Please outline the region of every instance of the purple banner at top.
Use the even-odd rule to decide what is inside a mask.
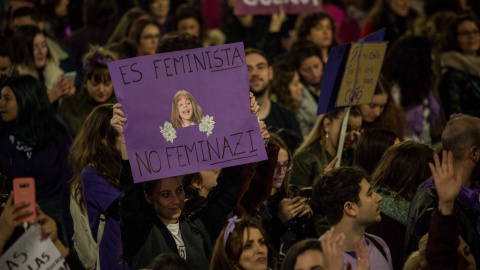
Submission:
[[[260,161],[267,158],[257,119],[250,109],[249,84],[243,43],[230,44],[126,59],[108,63],[117,99],[128,120],[124,127],[125,140],[135,182],[141,182],[207,170]]]
[[[320,11],[321,4],[321,0],[235,0],[234,11],[236,15],[245,15],[249,14],[254,15],[261,15],[279,13],[279,6],[283,6],[286,13],[291,14],[295,14],[316,12]]]

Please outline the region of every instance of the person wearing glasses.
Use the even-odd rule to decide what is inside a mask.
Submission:
[[[161,32],[160,28],[153,18],[147,15],[143,15],[134,21],[128,33],[128,39],[129,39],[136,44],[138,48],[138,52],[137,56],[151,55],[155,53],[157,49],[161,36]]]
[[[450,26],[447,33],[445,46],[441,61],[443,70],[439,88],[440,95],[444,106],[446,116],[456,113],[462,113],[474,116],[480,116],[480,109],[478,106],[480,99],[480,52],[480,22],[472,17],[463,15],[457,18]]]
[[[307,233],[304,226],[312,216],[313,212],[308,204],[309,198],[309,193],[305,196],[298,195],[295,187],[290,187],[290,175],[293,164],[291,154],[285,142],[276,133],[270,133],[270,143],[279,146],[278,158],[276,168],[272,178],[273,183],[270,195],[259,207],[253,214],[260,217],[264,226],[267,230],[272,247],[281,255],[286,254],[288,248],[298,241],[307,238]]]

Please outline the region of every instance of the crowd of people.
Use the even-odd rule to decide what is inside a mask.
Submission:
[[[310,269],[480,269],[480,16],[480,0],[324,0],[321,7],[304,14],[286,14],[282,6],[272,15],[236,15],[234,10],[235,0],[71,0],[8,0],[1,4],[0,39],[0,257],[24,233],[23,218],[36,214],[35,223],[40,223],[43,238],[50,238],[71,269],[219,269],[223,270]],[[128,115],[117,101],[107,62],[141,56],[224,44],[243,41],[250,88],[250,110],[237,114],[256,114],[268,159],[260,162],[216,169],[140,183],[134,182],[123,131]],[[325,68],[332,47],[360,39],[384,27],[388,47],[371,103],[339,109],[316,115]],[[189,92],[177,91],[172,106],[172,121],[176,128],[198,125],[203,111]],[[30,203],[13,201],[13,178],[34,177],[36,187],[36,211],[25,210]],[[185,119],[178,111],[180,106],[192,106],[191,118]]]

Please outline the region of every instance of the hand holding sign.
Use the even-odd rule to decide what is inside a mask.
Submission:
[[[45,240],[41,240],[42,229],[39,224],[34,224],[4,253],[0,259],[0,269],[53,269],[51,270],[69,269],[65,260],[49,238]]]
[[[251,111],[258,116],[258,113],[260,109],[260,107],[255,99],[254,95],[251,91],[250,93],[250,101]]]

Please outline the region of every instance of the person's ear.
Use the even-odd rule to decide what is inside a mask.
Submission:
[[[327,118],[326,117],[323,121],[323,128],[326,134],[327,133],[330,131],[331,124],[331,120]]]
[[[357,208],[358,210],[357,204],[350,202],[347,201],[344,205],[344,209],[343,209],[346,214],[350,216],[355,217],[357,216]]]
[[[476,146],[471,146],[469,150],[469,155],[471,160],[476,164],[479,162],[480,156],[480,149]]]
[[[197,189],[200,190],[202,187],[202,183],[199,182],[201,181],[192,181],[192,185]]]
[[[269,66],[268,71],[268,78],[270,81],[273,80],[273,73],[274,75],[273,71],[273,67],[271,66]]]
[[[151,204],[152,204],[152,196],[148,195],[144,190],[144,195],[147,202]]]

